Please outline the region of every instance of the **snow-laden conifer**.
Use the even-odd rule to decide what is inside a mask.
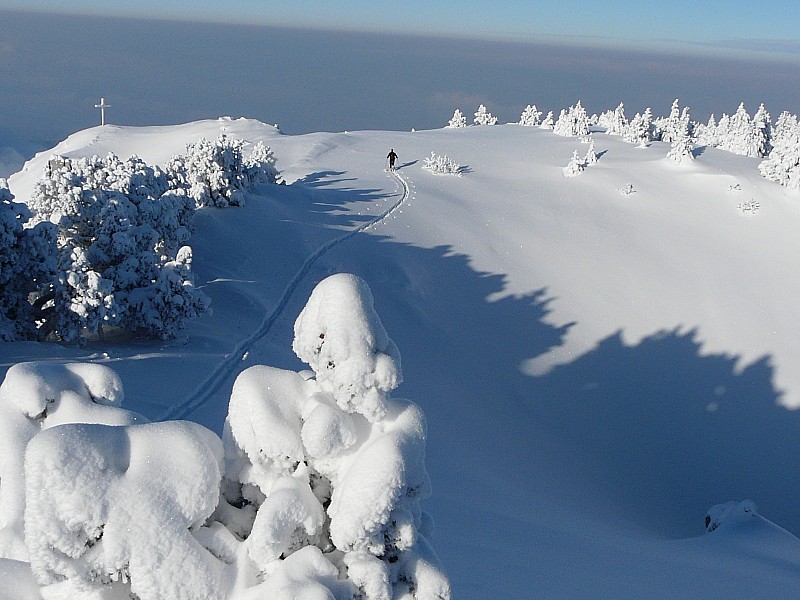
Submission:
[[[595,148],[595,143],[594,138],[591,138],[587,152],[584,159],[584,164],[588,166],[592,165],[597,163],[598,159]]]
[[[520,118],[519,124],[523,126],[539,126],[541,123],[541,118],[542,112],[537,109],[536,105],[527,105],[523,111]]]
[[[562,169],[562,171],[565,177],[573,177],[579,175],[586,167],[585,161],[579,157],[577,149],[575,150],[567,166]]]
[[[497,124],[498,119],[491,114],[482,103],[474,114],[474,121],[475,125],[493,125]]]
[[[548,129],[552,130],[554,128],[555,122],[554,118],[553,111],[549,111],[539,127],[543,129]]]
[[[759,164],[759,172],[768,179],[794,190],[800,189],[800,127],[797,116],[783,111],[772,130],[772,149],[768,157]]]
[[[566,136],[585,136],[589,134],[588,123],[588,118],[585,110],[582,106],[580,100],[574,106],[570,106],[568,110],[562,109],[559,118],[554,127],[553,132],[559,135]]]
[[[461,128],[467,126],[466,117],[461,113],[460,109],[455,109],[453,116],[448,123],[446,127],[449,128]]]
[[[625,116],[623,103],[620,103],[616,109],[607,111],[601,114],[598,120],[598,125],[605,128],[608,135],[623,135],[625,132],[628,125],[628,121]]]

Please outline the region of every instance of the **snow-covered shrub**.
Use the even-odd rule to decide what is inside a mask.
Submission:
[[[185,154],[173,158],[166,166],[173,187],[185,188],[198,207],[212,206],[223,207],[244,205],[244,193],[249,184],[249,177],[242,151],[244,141],[237,139],[232,139],[222,134],[213,142],[203,138],[197,142],[187,145]]]
[[[519,124],[523,126],[539,126],[541,123],[541,118],[542,112],[537,109],[536,105],[527,105],[523,111],[520,118]]]
[[[448,123],[447,128],[461,128],[467,126],[466,117],[461,113],[460,109],[455,109],[453,116]]]
[[[117,327],[130,331],[143,331],[162,338],[172,337],[184,321],[203,312],[207,305],[207,298],[194,288],[189,268],[173,269],[179,250],[188,242],[195,205],[183,190],[168,191],[167,176],[160,169],[148,166],[135,156],[124,161],[112,154],[105,158],[74,159],[55,157],[49,161],[44,178],[37,182],[30,204],[36,219],[56,223],[58,230],[58,262],[51,292],[52,308],[42,327],[44,332],[54,334],[66,341],[75,341],[86,331],[99,334],[107,327]],[[182,275],[181,292],[168,298],[157,298],[166,288],[159,283],[165,268]],[[148,307],[162,302],[173,305],[169,318],[162,320]]]
[[[628,122],[625,116],[623,103],[620,103],[616,109],[603,112],[598,119],[598,126],[605,128],[607,134],[612,135],[623,135],[628,125]]]
[[[430,171],[435,174],[448,174],[460,176],[462,175],[463,167],[453,160],[444,155],[438,155],[431,151],[431,156],[424,159],[422,168]]]
[[[582,106],[580,100],[574,106],[570,106],[568,110],[562,110],[558,119],[552,131],[558,135],[571,137],[572,136],[585,136],[589,134],[588,123],[588,118],[585,110]]]
[[[199,425],[185,421],[119,426],[92,424],[67,424],[41,432],[29,442],[25,455],[26,503],[25,512],[25,539],[33,572],[40,585],[53,588],[50,594],[65,598],[92,597],[111,584],[129,584],[130,596],[146,600],[201,600],[223,597],[223,563],[202,546],[191,531],[200,528],[218,504],[223,458],[222,445],[217,435]]]
[[[708,533],[714,532],[722,526],[725,527],[738,523],[750,521],[751,519],[759,516],[756,505],[752,500],[746,500],[742,501],[731,501],[711,507],[708,511],[705,517],[705,526]]]
[[[35,321],[39,312],[36,301],[48,288],[56,268],[56,227],[49,223],[40,223],[32,228],[24,228],[31,217],[31,212],[24,204],[16,203],[4,180],[0,178],[0,341],[35,338],[36,332]]]
[[[759,172],[766,178],[794,190],[800,189],[800,125],[795,115],[785,112],[777,120],[773,129],[771,143],[772,149],[768,157],[759,164]]]
[[[483,104],[481,104],[478,109],[476,113],[474,113],[474,123],[477,125],[495,125],[498,119],[491,114]]]
[[[28,561],[28,555],[23,536],[23,521],[25,505],[25,478],[23,466],[24,456],[27,445],[40,431],[70,422],[103,423],[109,425],[123,425],[146,421],[142,417],[120,407],[124,395],[120,379],[112,370],[101,365],[85,364],[20,363],[10,367],[0,387],[0,557]]]
[[[244,166],[247,179],[248,189],[258,185],[267,184],[274,184],[278,182],[280,178],[279,172],[276,166],[276,159],[273,152],[270,147],[265,145],[262,141],[258,141],[254,146],[252,151],[248,157],[244,160]]]
[[[295,324],[294,352],[313,369],[313,376],[259,365],[243,371],[234,384],[225,431],[226,461],[224,492],[226,500],[218,511],[219,518],[243,538],[254,582],[263,582],[248,590],[256,597],[294,598],[303,590],[315,598],[339,598],[443,600],[450,598],[450,586],[426,540],[428,520],[418,505],[431,491],[424,464],[425,422],[421,410],[409,402],[392,399],[389,394],[401,381],[400,357],[374,310],[368,285],[354,275],[337,274],[319,283]]]
[[[751,199],[742,200],[737,206],[737,208],[741,213],[746,214],[753,215],[757,214],[760,208],[760,203],[754,199],[750,198]]]
[[[562,171],[565,177],[573,177],[579,175],[586,168],[586,164],[584,160],[579,157],[577,150],[575,150],[568,165],[562,169]]]

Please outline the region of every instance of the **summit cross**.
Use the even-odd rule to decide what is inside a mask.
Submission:
[[[95,108],[100,108],[101,112],[101,126],[105,126],[105,109],[111,106],[106,104],[105,105],[105,100],[101,96],[101,100],[100,104],[95,104]]]

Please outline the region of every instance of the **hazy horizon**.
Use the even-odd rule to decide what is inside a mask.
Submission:
[[[624,101],[629,117],[649,106],[655,115],[666,114],[674,97],[690,108],[692,119],[705,122],[710,114],[733,113],[742,100],[752,114],[762,101],[775,118],[781,111],[800,112],[800,61],[726,57],[718,54],[672,53],[544,43],[527,43],[270,27],[1,11],[5,36],[0,45],[0,66],[5,92],[0,98],[0,147],[9,146],[26,153],[47,148],[75,131],[99,124],[99,111],[93,108],[102,95],[111,106],[106,115],[109,123],[131,125],[163,125],[224,116],[245,116],[280,125],[285,133],[378,129],[390,131],[444,127],[456,107],[470,117],[481,102],[503,122],[516,121],[527,103],[556,112],[580,100],[590,113],[609,109]]]

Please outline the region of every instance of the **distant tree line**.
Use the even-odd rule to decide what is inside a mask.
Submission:
[[[583,137],[589,135],[591,128],[603,129],[607,134],[620,136],[630,143],[645,145],[657,141],[669,143],[671,147],[668,156],[677,162],[693,160],[696,147],[715,147],[736,154],[764,159],[759,165],[759,172],[766,178],[794,190],[800,189],[800,127],[797,116],[785,111],[773,122],[763,103],[751,117],[742,102],[733,115],[723,114],[718,121],[713,114],[706,124],[692,121],[687,107],[681,108],[677,99],[673,102],[669,115],[664,117],[654,117],[650,107],[628,119],[622,102],[614,109],[589,116],[579,101],[573,106],[561,110],[557,120],[550,111],[543,120],[543,112],[534,105],[527,105],[518,120],[519,125],[550,129],[558,135]],[[474,125],[492,125],[498,122],[482,103],[475,114]],[[458,108],[446,127],[450,128],[467,127],[466,118]],[[578,170],[577,162],[570,168]]]

